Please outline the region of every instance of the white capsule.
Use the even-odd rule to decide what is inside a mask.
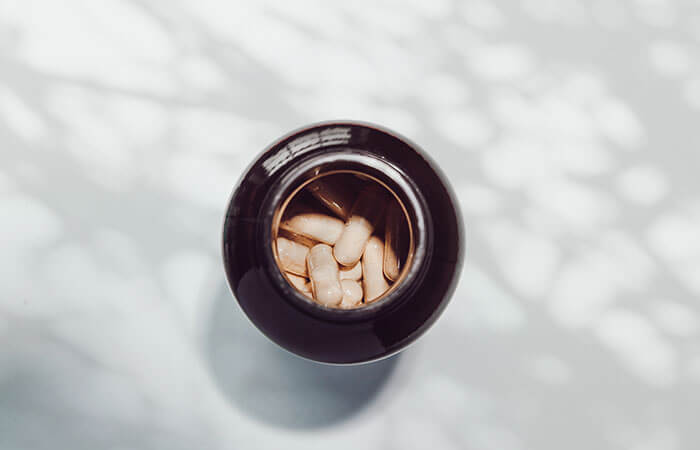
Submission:
[[[332,245],[337,241],[343,230],[344,226],[343,222],[337,218],[305,208],[296,208],[288,214],[280,224],[280,228],[289,232],[298,234],[317,241]]]
[[[348,190],[336,183],[330,183],[319,179],[307,185],[306,189],[318,200],[335,214],[344,220],[349,216],[352,205],[352,196]]]
[[[376,222],[384,207],[384,197],[379,186],[374,185],[364,189],[353,206],[351,214],[345,225],[341,235],[336,242],[334,249],[334,256],[339,263],[345,266],[352,266],[360,260],[366,244],[372,234]]]
[[[310,276],[313,295],[313,299],[326,306],[336,306],[342,301],[343,293],[339,278],[339,274],[338,265],[333,256],[331,247],[325,244],[318,244],[311,249],[307,258],[308,271]]]
[[[363,287],[366,303],[373,301],[384,293],[390,287],[384,276],[383,270],[384,250],[384,244],[381,238],[376,236],[372,236],[367,243],[362,257],[363,279]]]
[[[362,279],[362,265],[359,260],[355,265],[351,267],[341,266],[339,271],[341,280],[352,280],[356,281]]]
[[[403,214],[400,207],[396,202],[391,202],[388,208],[385,223],[385,247],[383,267],[384,273],[388,279],[395,281],[398,279],[401,266],[401,262],[399,257],[400,243],[403,239],[401,227],[403,218]]]
[[[341,280],[341,285],[343,292],[343,297],[341,302],[340,307],[346,309],[353,308],[361,305],[363,295],[363,291],[361,286],[359,282],[351,280]]]
[[[306,264],[306,259],[310,248],[299,243],[284,237],[277,237],[277,251],[280,264],[283,270],[302,276],[308,276]]]
[[[289,272],[284,275],[286,275],[291,284],[297,289],[302,292],[310,292],[310,287],[308,283],[306,278]]]

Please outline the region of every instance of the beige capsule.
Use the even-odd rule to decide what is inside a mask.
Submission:
[[[341,280],[352,280],[356,281],[362,279],[362,264],[359,260],[355,265],[351,267],[341,266],[339,271]]]
[[[285,216],[280,224],[280,228],[288,232],[298,234],[313,240],[325,243],[331,245],[335,244],[342,233],[344,228],[344,223],[338,218],[303,207],[295,207]]]
[[[342,301],[343,293],[340,283],[338,265],[333,256],[331,247],[325,244],[319,244],[311,248],[307,259],[308,271],[310,276],[313,298],[318,302],[326,306],[336,306]]]
[[[384,276],[383,270],[384,250],[384,243],[380,237],[372,236],[367,243],[362,257],[363,279],[363,290],[366,303],[373,301],[384,293],[390,287]]]
[[[398,279],[401,267],[401,263],[399,255],[400,245],[403,239],[401,225],[402,225],[403,215],[400,206],[395,202],[391,202],[388,208],[385,223],[385,246],[383,266],[384,273],[388,279],[395,281]]]
[[[346,309],[357,307],[361,305],[363,296],[363,291],[361,285],[358,281],[350,280],[341,280],[341,285],[343,292],[343,297],[341,302],[340,307]]]
[[[353,197],[348,189],[336,183],[331,183],[327,182],[322,179],[319,179],[310,183],[306,188],[315,198],[335,214],[344,220],[348,218],[353,204]]]
[[[280,236],[276,239],[277,245],[277,252],[280,264],[283,270],[291,273],[305,277],[308,276],[306,261],[310,248],[297,242]]]
[[[302,292],[310,292],[310,286],[306,278],[289,272],[284,275],[286,275],[291,284],[298,290]]]
[[[366,244],[373,232],[376,223],[384,207],[384,196],[380,187],[376,185],[372,185],[362,190],[353,206],[350,216],[344,227],[341,235],[337,241],[334,248],[334,256],[339,263],[345,266],[354,266],[361,258]]]

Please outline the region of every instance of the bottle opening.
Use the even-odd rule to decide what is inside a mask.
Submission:
[[[397,193],[376,177],[354,170],[336,170],[311,177],[301,182],[283,199],[275,210],[272,222],[272,250],[277,267],[286,281],[300,294],[312,302],[330,308],[345,310],[355,310],[380,303],[401,285],[413,265],[416,246],[412,218]]]

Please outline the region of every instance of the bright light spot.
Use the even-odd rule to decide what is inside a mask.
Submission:
[[[571,376],[571,369],[560,359],[551,355],[543,355],[534,359],[531,369],[532,375],[536,378],[546,383],[556,385],[564,384],[570,380]]]
[[[574,102],[568,99],[563,98],[557,93],[543,96],[541,100],[537,103],[539,124],[542,128],[550,132],[552,136],[564,136],[569,141],[590,139],[594,134],[594,124],[589,113]]]
[[[489,276],[472,265],[466,264],[452,301],[448,304],[448,312],[442,316],[447,324],[463,332],[483,329],[498,332],[510,332],[521,327],[525,320],[524,313],[519,305],[518,300],[514,298]]]
[[[639,205],[650,206],[660,201],[667,195],[670,188],[662,172],[653,167],[647,166],[638,166],[626,170],[619,175],[617,182],[617,187],[621,194],[628,200]]]
[[[215,159],[189,152],[173,155],[168,164],[164,169],[169,183],[174,192],[202,206],[218,210],[225,204],[237,175],[233,173]]]
[[[492,128],[487,120],[480,114],[471,110],[462,109],[454,111],[441,111],[434,119],[434,125],[437,131],[456,145],[467,150],[477,150],[487,142],[492,134]]]
[[[257,3],[263,6],[263,8],[288,19],[288,21],[299,24],[317,33],[335,38],[346,36],[350,31],[350,25],[345,15],[341,13],[343,9],[335,9],[341,5],[322,2],[305,2],[304,6],[300,6],[299,2],[281,2],[277,0],[263,0]]]
[[[416,95],[426,104],[434,108],[449,107],[465,103],[469,97],[469,89],[466,81],[460,79],[456,76],[444,73],[436,73],[426,78],[421,87],[417,90]]]
[[[2,211],[2,218],[0,222],[0,247],[6,250],[10,248],[29,248],[43,245],[58,237],[62,228],[61,223],[56,214],[38,200],[25,195],[17,194],[18,195],[0,196],[0,211]]]
[[[550,306],[553,316],[564,325],[572,327],[581,327],[590,324],[611,304],[623,293],[632,293],[643,292],[647,289],[654,270],[653,260],[630,236],[620,232],[607,232],[599,234],[594,245],[576,254],[573,260],[565,263],[555,283],[550,296]]]
[[[416,31],[423,29],[423,21],[421,15],[409,8],[404,8],[402,2],[389,3],[364,0],[359,7],[347,2],[347,5],[351,7],[348,12],[352,15],[358,25],[363,32],[378,33],[382,35],[397,38],[409,39],[415,36]],[[446,4],[442,1],[437,1],[437,9]],[[429,9],[431,5],[424,6]],[[439,13],[439,9],[435,10]]]
[[[650,44],[649,51],[649,58],[652,66],[659,74],[671,77],[676,76],[681,76],[687,74],[691,67],[692,59],[687,49],[677,42],[667,41],[657,41]]]
[[[598,322],[595,326],[595,333],[604,345],[617,355],[630,371],[649,384],[661,387],[670,385],[675,381],[676,373],[676,354],[672,345],[667,342],[645,318],[638,314],[622,309],[616,309],[607,312]]]
[[[128,145],[141,150],[148,150],[162,139],[168,136],[166,120],[169,110],[156,102],[137,97],[116,95],[102,98],[91,104],[97,104],[104,116],[104,121],[109,123]]]
[[[667,300],[653,302],[650,307],[650,315],[659,327],[669,334],[684,337],[689,337],[697,333],[700,328],[700,320],[695,310],[684,304]]]
[[[594,117],[601,132],[614,143],[625,149],[634,149],[640,146],[644,138],[644,131],[641,123],[632,110],[620,101],[610,99],[606,99],[596,104],[593,111]]]
[[[596,316],[615,300],[615,285],[606,268],[599,267],[595,261],[588,261],[584,259],[566,263],[560,271],[560,274],[554,283],[550,297],[550,311],[554,318],[559,322],[568,327],[584,327],[594,320]]]
[[[685,98],[689,105],[693,108],[700,110],[700,78],[697,78],[686,81],[684,88],[684,92]]]
[[[506,21],[502,12],[492,3],[485,0],[471,0],[466,2],[461,3],[462,7],[461,9],[462,17],[467,24],[474,27],[490,30],[502,28]]]
[[[531,16],[536,19],[545,22],[557,22],[565,24],[580,23],[585,16],[585,11],[581,5],[577,0],[523,0],[521,3],[522,8]]]
[[[515,136],[505,138],[485,149],[481,161],[484,172],[489,179],[501,187],[510,188],[520,188],[534,180],[546,178],[552,173],[551,163],[543,155],[545,150],[535,143],[527,140],[519,139]]]
[[[648,232],[648,236],[651,247],[656,253],[668,261],[675,262],[688,261],[700,257],[700,223],[687,215],[674,213],[661,216],[653,223]]]
[[[323,90],[317,91],[312,95],[305,94],[292,94],[289,102],[305,117],[308,122],[322,121],[331,119],[346,120],[360,120],[383,125],[405,136],[415,135],[424,124],[417,120],[417,115],[409,109],[396,106],[385,106],[378,104],[363,96],[359,96],[348,90],[340,89],[327,92]]]
[[[79,160],[85,168],[85,173],[101,186],[116,190],[123,190],[128,186],[134,174],[133,156],[131,147],[127,141],[130,137],[125,133],[121,133],[106,112],[106,104],[103,98],[92,95],[84,90],[76,88],[56,89],[48,99],[48,108],[60,121],[65,126],[66,146],[71,155]]]
[[[676,277],[689,289],[700,294],[700,232],[700,211],[687,211],[681,214],[677,213],[668,214],[657,219],[650,227],[648,233],[648,238],[651,249],[667,263]]]
[[[503,221],[486,224],[480,228],[480,233],[484,235],[494,252],[504,273],[505,278],[513,288],[521,294],[536,298],[544,294],[550,285],[559,262],[559,249],[551,239],[537,233],[515,226],[509,222]]]
[[[534,68],[535,62],[526,46],[515,45],[494,45],[474,48],[468,60],[468,65],[473,72],[478,76],[488,81],[511,81],[520,79],[529,74]]]
[[[551,157],[554,161],[561,169],[573,174],[590,175],[599,175],[607,172],[611,168],[613,159],[611,155],[604,146],[585,139],[579,141],[573,140],[567,143],[563,140],[551,150]]]
[[[37,14],[33,8],[22,9],[14,19],[22,34],[20,53],[29,64],[41,70],[54,74],[88,79],[101,83],[132,89],[145,90],[151,92],[168,93],[176,91],[172,74],[165,66],[175,54],[169,37],[156,21],[152,19],[138,7],[127,2],[113,1],[101,2],[99,6],[92,3],[78,4],[41,4],[41,14]]]
[[[568,76],[563,83],[562,90],[565,97],[582,107],[599,101],[607,95],[605,91],[605,85],[598,75],[589,72],[585,70],[580,70]]]
[[[591,14],[594,19],[603,26],[614,29],[618,29],[627,22],[628,16],[625,5],[620,2],[611,2],[608,0],[595,0],[591,5]]]
[[[396,5],[400,5],[399,8],[405,8],[407,9],[419,17],[429,19],[436,19],[444,17],[450,13],[452,4],[449,0],[436,0],[432,1],[416,0],[398,0],[400,1],[395,1]]]
[[[503,201],[500,195],[497,191],[484,186],[473,184],[458,186],[456,195],[459,200],[462,211],[468,215],[488,215],[493,214],[501,209],[503,205]]]
[[[227,79],[223,72],[213,62],[201,57],[190,57],[181,62],[181,70],[183,77],[188,84],[200,90],[208,90],[212,91],[224,87],[227,82]]]
[[[617,208],[614,202],[601,191],[596,190],[583,184],[563,179],[544,178],[540,181],[535,182],[527,189],[527,193],[533,203],[542,214],[546,214],[566,228],[573,232],[580,233],[588,232],[611,222],[617,214]]]
[[[597,238],[602,266],[606,267],[611,270],[612,277],[619,287],[634,291],[642,291],[647,287],[655,269],[655,263],[644,247],[643,248],[631,234],[617,231],[607,231],[599,233]],[[624,271],[615,270],[615,268],[624,268]]]
[[[193,151],[215,155],[238,155],[242,156],[255,154],[266,146],[273,132],[270,125],[266,123],[245,118],[232,114],[228,114],[202,108],[188,108],[178,111],[174,116],[175,131],[173,130],[177,149],[185,152]]]
[[[535,107],[532,101],[517,91],[509,88],[496,89],[489,100],[489,106],[496,120],[505,126],[515,129],[531,128],[535,123],[534,119],[536,114]]]
[[[675,23],[677,14],[675,7],[675,2],[664,0],[636,0],[634,6],[636,9],[637,14],[642,21],[652,26],[659,27],[670,27]]]

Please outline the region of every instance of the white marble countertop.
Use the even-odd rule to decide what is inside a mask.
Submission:
[[[669,450],[698,448],[700,392],[700,187],[698,179],[700,106],[700,4],[689,0],[491,1],[234,2],[190,1],[161,2],[104,0],[99,2],[0,1],[0,447],[4,449],[464,449],[594,449]],[[277,137],[308,122],[341,118],[371,121],[390,127],[420,144],[442,166],[459,195],[467,231],[467,262],[457,292],[445,314],[421,341],[391,361],[353,368],[327,367],[300,360],[276,348],[245,320],[225,285],[219,250],[222,216],[229,192],[253,156]]]

